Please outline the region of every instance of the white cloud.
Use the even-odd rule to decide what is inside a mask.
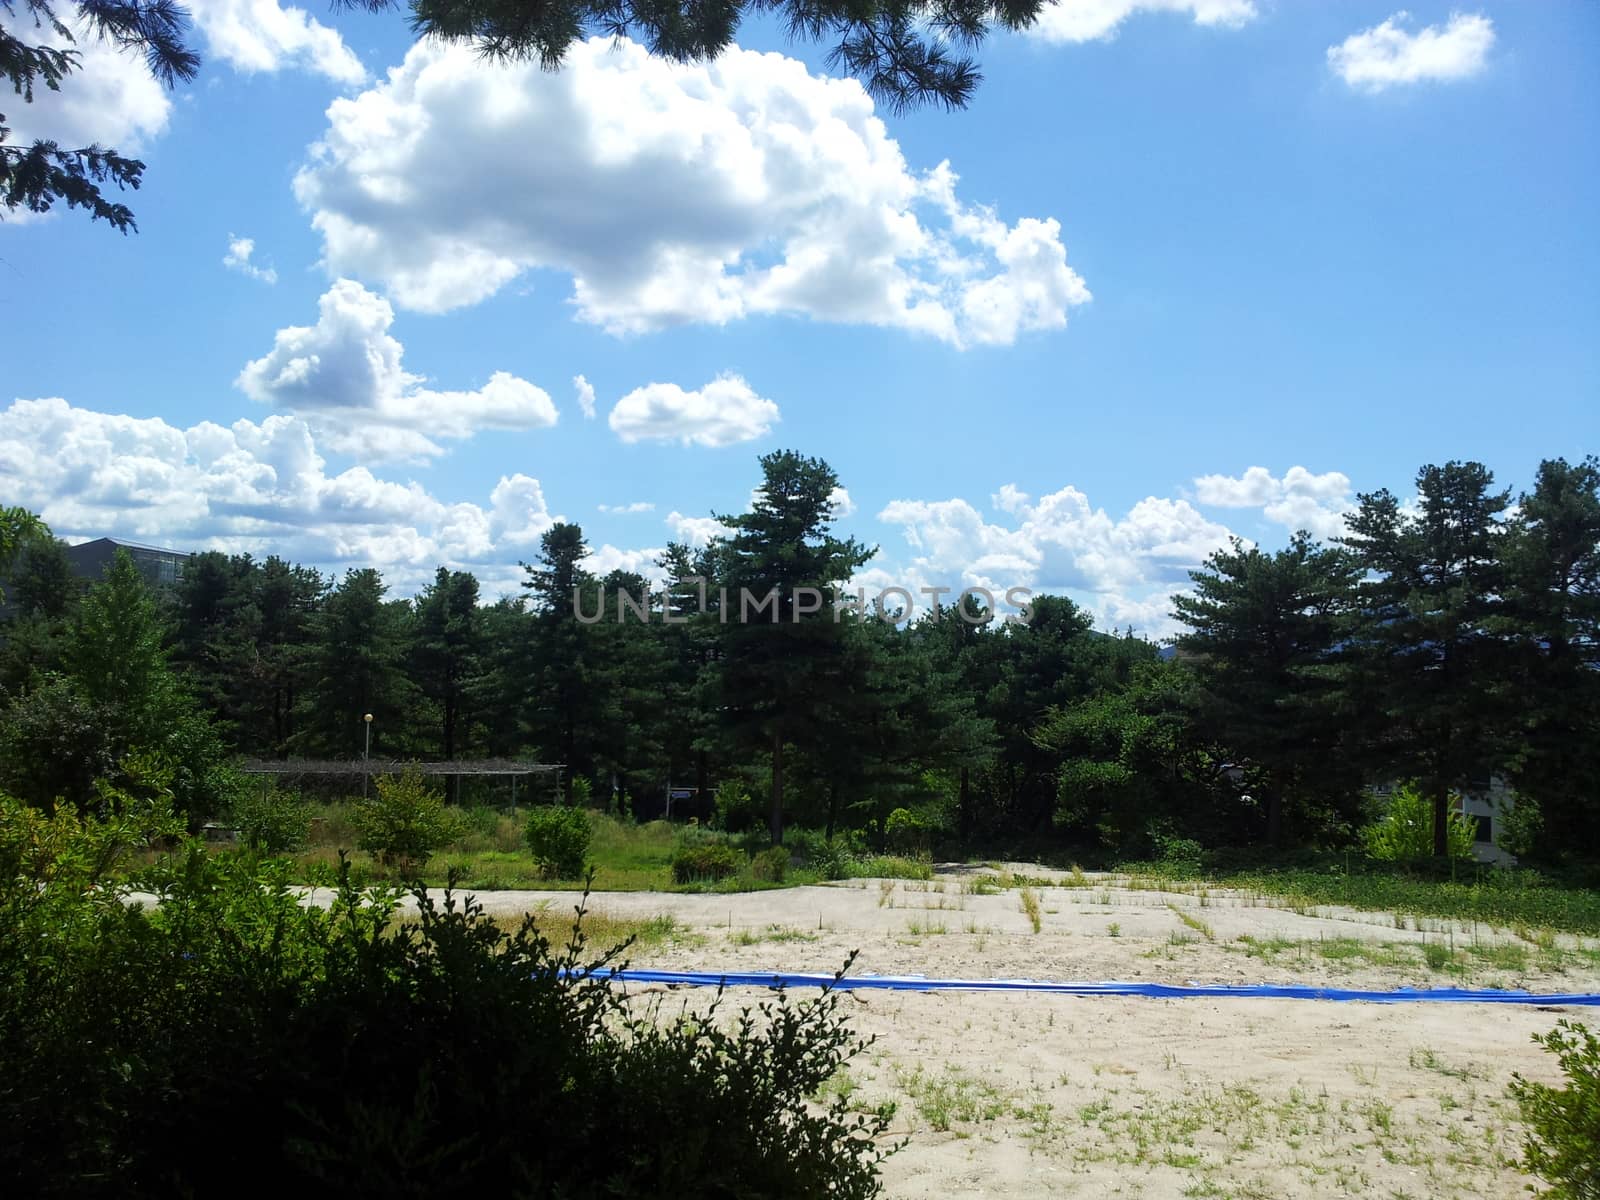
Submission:
[[[482,301],[525,272],[541,267],[571,274],[578,318],[620,334],[778,313],[918,331],[957,345],[1012,343],[1023,332],[1064,327],[1070,307],[1090,300],[1088,288],[1068,266],[1057,222],[1027,217],[1009,226],[990,210],[958,202],[949,165],[913,172],[857,81],[814,76],[796,59],[731,48],[712,63],[674,64],[631,42],[596,39],[572,46],[559,73],[532,64],[492,64],[465,47],[420,41],[382,84],[329,106],[329,128],[294,184],[322,237],[327,268],[379,281],[400,306],[434,313]]]
[[[584,568],[594,575],[603,577],[614,570],[637,573],[643,576],[652,587],[661,587],[664,582],[664,574],[659,567],[657,561],[664,552],[664,548],[621,549],[608,543],[591,550],[583,563]],[[611,611],[615,613],[615,598],[607,597]]]
[[[343,85],[365,82],[366,70],[335,30],[310,17],[304,9],[281,6],[274,0],[188,0],[187,6],[204,40],[205,58],[224,61],[241,74],[268,73],[291,68],[313,72]]]
[[[1018,492],[1000,491],[1014,503],[1012,525],[991,524],[965,499],[893,501],[878,514],[880,521],[899,527],[912,554],[899,569],[881,563],[869,582],[881,586],[884,580],[904,586],[986,587],[999,598],[1012,586],[1073,594],[1106,625],[1133,623],[1144,632],[1163,637],[1175,628],[1166,614],[1170,595],[1188,583],[1188,573],[1229,540],[1230,530],[1208,519],[1186,501],[1147,496],[1118,519],[1092,506],[1084,493],[1069,485],[1028,505]]]
[[[1197,25],[1232,28],[1242,26],[1258,16],[1253,0],[1058,0],[1042,9],[1036,22],[1027,32],[1029,36],[1052,43],[1077,43],[1113,37],[1124,21],[1135,14],[1158,12],[1188,14]]]
[[[10,500],[40,513],[58,535],[81,537],[115,535],[188,549],[275,554],[320,567],[379,566],[396,589],[419,586],[439,564],[476,571],[492,586],[515,587],[515,559],[555,522],[537,480],[521,475],[500,478],[485,504],[442,502],[418,484],[380,478],[361,465],[330,476],[308,424],[296,416],[272,415],[258,424],[244,419],[225,427],[206,421],[184,430],[157,419],[141,419],[78,408],[58,399],[18,400],[0,412],[0,466]]]
[[[666,517],[666,522],[673,532],[672,540],[697,548],[704,546],[714,538],[722,536],[728,530],[713,517],[699,517],[689,516],[674,510]]]
[[[1232,508],[1260,508],[1267,518],[1291,530],[1306,529],[1318,538],[1331,538],[1344,533],[1344,515],[1355,508],[1349,476],[1337,471],[1315,474],[1298,465],[1289,469],[1281,479],[1274,477],[1266,467],[1252,466],[1241,476],[1208,475],[1195,479],[1196,497],[1201,504]]]
[[[593,420],[597,416],[595,391],[584,375],[580,374],[573,377],[572,381],[576,392],[578,402],[583,415],[586,420]]]
[[[96,144],[126,155],[137,154],[166,130],[173,104],[168,93],[150,73],[142,54],[100,39],[85,23],[73,22],[75,42],[69,43],[47,31],[26,35],[28,43],[75,50],[80,55],[78,68],[64,80],[59,92],[37,87],[33,104],[24,103],[20,95],[6,95],[3,102],[12,145],[40,139],[54,140],[64,148],[77,149]]]
[[[1485,66],[1496,37],[1491,19],[1480,14],[1452,13],[1446,24],[1429,26],[1412,35],[1400,27],[1411,19],[1402,10],[1378,25],[1348,37],[1344,42],[1327,50],[1328,66],[1353,88],[1375,93],[1396,85],[1412,84],[1426,80],[1459,80],[1478,74]]]
[[[609,414],[609,426],[625,442],[665,440],[716,448],[763,437],[780,418],[777,404],[756,394],[741,376],[724,374],[694,392],[670,383],[651,383],[630,392],[620,399]]]
[[[224,265],[251,278],[271,285],[277,283],[277,273],[273,267],[259,267],[251,261],[255,246],[254,239],[239,237],[229,234],[228,252],[222,261]]]
[[[40,87],[29,105],[18,96],[5,106],[13,144],[46,137],[74,150],[96,144],[130,155],[142,152],[166,130],[172,109],[171,94],[152,76],[142,53],[100,38],[86,23],[72,22],[75,42],[69,44],[48,32],[27,34],[28,43],[74,49],[80,56],[79,64],[56,92]],[[334,30],[315,21],[303,9],[280,7],[275,0],[188,0],[187,7],[200,38],[203,59],[224,61],[241,74],[294,68],[313,71],[341,84],[357,84],[367,79],[364,68]]]
[[[847,489],[841,486],[834,488],[830,495],[829,502],[835,519],[842,519],[851,516],[856,510],[856,506]]]
[[[613,514],[636,514],[652,512],[655,506],[652,502],[642,502],[614,505],[602,503],[597,506],[599,512]]]
[[[997,510],[1009,513],[1017,513],[1026,505],[1029,498],[1029,494],[1020,490],[1014,484],[1008,483],[1000,487],[998,492],[991,494],[991,503]]]
[[[525,380],[498,370],[476,391],[436,391],[420,386],[424,379],[402,369],[403,345],[388,332],[395,316],[388,302],[352,281],[340,279],[321,298],[316,326],[292,326],[278,331],[272,352],[247,364],[235,382],[249,397],[303,416],[330,449],[369,460],[424,459],[444,452],[436,439],[467,439],[480,429],[527,430],[553,426],[559,417],[548,394]]]

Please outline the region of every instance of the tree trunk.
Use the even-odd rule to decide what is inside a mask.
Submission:
[[[769,827],[772,843],[776,845],[782,845],[783,823],[783,735],[781,723],[774,729],[772,751],[771,792],[771,805],[769,819]]]
[[[696,813],[703,824],[709,824],[714,809],[708,790],[707,756],[705,750],[696,750]]]
[[[1276,847],[1280,845],[1282,838],[1283,810],[1282,793],[1275,787],[1268,791],[1266,798],[1267,804],[1267,839],[1269,846]]]
[[[959,837],[964,849],[971,838],[973,822],[973,815],[971,811],[970,772],[968,766],[961,766],[960,773],[958,808],[958,829]]]
[[[831,842],[835,833],[837,798],[837,784],[830,784],[828,794],[827,812],[825,832],[825,840]]]
[[[1440,781],[1435,784],[1433,803],[1433,851],[1435,856],[1442,859],[1449,854],[1448,833],[1449,803],[1449,789],[1447,783]]]

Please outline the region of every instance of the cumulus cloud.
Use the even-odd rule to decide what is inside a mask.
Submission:
[[[366,80],[366,70],[335,30],[318,22],[299,7],[282,7],[274,0],[188,0],[187,6],[203,40],[207,59],[225,61],[237,72],[248,74],[297,69],[319,74],[340,84],[357,84]]]
[[[54,140],[64,147],[76,149],[96,144],[127,154],[139,153],[166,130],[172,107],[170,96],[150,73],[142,54],[99,38],[85,22],[71,22],[75,41],[68,42],[47,30],[28,36],[29,43],[76,51],[80,64],[56,92],[42,87],[35,90],[33,103],[23,103],[21,96],[8,96],[5,110],[12,145],[40,139]]]
[[[664,552],[664,548],[620,549],[608,543],[591,550],[583,563],[584,568],[594,575],[603,577],[614,570],[636,573],[643,576],[654,589],[664,585],[665,575],[658,565],[658,560]],[[611,605],[615,606],[615,600],[609,598]]]
[[[655,506],[652,502],[642,502],[614,505],[602,503],[597,506],[599,512],[612,514],[636,514],[652,512]]]
[[[1076,43],[1109,38],[1115,35],[1121,24],[1131,16],[1142,13],[1175,13],[1189,15],[1197,25],[1230,28],[1242,26],[1258,16],[1253,0],[1059,0],[1042,8],[1036,23],[1027,30],[1029,36],[1052,43]]]
[[[128,154],[139,153],[166,130],[172,107],[170,95],[151,74],[143,55],[135,49],[124,49],[100,37],[84,22],[72,22],[74,42],[68,43],[46,31],[29,37],[31,43],[74,49],[80,56],[79,66],[56,92],[40,87],[30,105],[19,99],[5,108],[14,144],[46,137],[72,149],[97,144]],[[336,31],[318,22],[300,8],[280,6],[275,0],[188,0],[186,7],[198,33],[204,60],[224,62],[242,74],[296,69],[314,72],[343,85],[364,82],[367,72]]]
[[[780,418],[777,404],[758,395],[740,375],[722,375],[694,392],[670,383],[651,383],[630,392],[620,399],[609,414],[609,426],[626,443],[648,440],[677,441],[685,445],[720,447],[763,437]]]
[[[712,516],[701,517],[689,516],[674,510],[666,517],[666,523],[672,531],[672,540],[697,548],[705,546],[714,538],[722,536],[726,531],[725,527]]]
[[[228,252],[222,261],[225,266],[249,277],[271,285],[277,283],[277,273],[273,267],[261,267],[252,262],[255,246],[254,239],[239,237],[229,234]]]
[[[381,478],[361,465],[330,475],[308,424],[299,417],[275,414],[258,423],[242,419],[226,427],[207,421],[183,430],[166,422],[91,411],[54,399],[17,400],[0,414],[0,468],[13,501],[40,513],[58,535],[86,537],[113,535],[170,545],[182,549],[277,555],[326,568],[378,566],[396,587],[418,586],[440,565],[476,570],[489,586],[515,587],[517,555],[561,517],[551,514],[538,481],[520,474],[500,478],[484,504],[442,502],[417,483]]]
[[[1188,573],[1229,540],[1230,530],[1206,517],[1186,501],[1147,496],[1118,519],[1091,505],[1084,493],[1070,485],[1030,503],[1014,488],[1007,493],[1013,524],[991,523],[965,499],[891,501],[878,515],[880,521],[899,527],[910,553],[899,568],[879,566],[869,582],[889,580],[903,586],[986,587],[1000,597],[1010,587],[1073,593],[1106,625],[1132,624],[1157,637],[1174,631],[1167,613],[1170,595],[1188,582]]]
[[[573,377],[573,384],[581,411],[586,420],[593,420],[597,416],[595,391],[584,375],[580,374]]]
[[[252,398],[302,416],[331,450],[370,460],[425,459],[445,452],[436,439],[462,440],[482,429],[527,430],[554,426],[559,416],[548,394],[525,380],[498,370],[476,391],[437,391],[421,386],[423,378],[403,370],[403,345],[388,332],[395,316],[389,303],[353,281],[340,279],[320,298],[318,324],[279,329],[271,352],[246,364],[235,384]]]
[[[539,267],[569,273],[577,317],[620,334],[778,313],[911,330],[957,345],[1008,344],[1027,331],[1060,328],[1090,291],[1068,264],[1057,221],[1026,217],[1010,225],[989,209],[962,203],[949,165],[913,171],[857,81],[814,76],[796,59],[732,48],[711,63],[675,64],[631,42],[596,39],[572,46],[559,72],[544,72],[534,63],[490,64],[467,47],[420,41],[384,82],[328,108],[329,126],[294,185],[321,236],[328,269],[379,281],[400,306],[434,313],[483,301],[518,276]]]
[[[1352,88],[1375,93],[1397,85],[1413,84],[1427,80],[1449,81],[1469,78],[1483,70],[1496,37],[1492,21],[1484,15],[1453,13],[1445,24],[1428,26],[1413,35],[1401,27],[1411,19],[1403,10],[1374,27],[1349,36],[1343,43],[1327,49],[1328,66]]]
[[[1344,533],[1344,516],[1355,508],[1349,476],[1337,471],[1316,474],[1299,465],[1289,469],[1281,479],[1273,476],[1267,468],[1253,465],[1242,476],[1208,475],[1195,479],[1196,498],[1203,505],[1232,508],[1259,508],[1267,518],[1292,530],[1305,529],[1320,538],[1332,538]]]
[[[830,495],[829,502],[835,519],[841,519],[851,516],[856,510],[856,506],[847,489],[841,486],[834,488]]]

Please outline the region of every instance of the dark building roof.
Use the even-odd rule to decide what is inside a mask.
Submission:
[[[113,537],[104,537],[67,547],[66,555],[74,574],[89,581],[100,581],[119,549],[126,551],[149,583],[156,587],[172,587],[183,579],[185,563],[190,556],[189,552],[154,546]]]

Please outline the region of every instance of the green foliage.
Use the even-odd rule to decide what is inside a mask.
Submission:
[[[261,788],[243,787],[231,804],[231,819],[238,828],[241,842],[248,847],[270,854],[279,854],[294,851],[303,846],[308,836],[312,818],[312,807],[296,793],[283,791],[275,787]]]
[[[751,877],[756,881],[781,883],[785,881],[791,860],[790,850],[783,846],[773,846],[756,854],[750,862]]]
[[[462,836],[465,826],[459,813],[446,807],[441,793],[434,789],[420,772],[413,768],[398,775],[379,776],[375,782],[375,795],[354,807],[353,820],[359,834],[358,847],[377,856],[384,865],[407,871],[420,869],[436,851]]]
[[[672,859],[671,866],[674,883],[681,884],[714,882],[736,874],[743,868],[745,857],[727,843],[713,841],[680,845]]]
[[[735,779],[729,779],[720,783],[715,791],[713,803],[714,809],[713,821],[716,827],[731,833],[742,833],[751,828],[756,822],[756,809],[748,790],[741,782]]]
[[[1545,827],[1542,807],[1535,798],[1529,795],[1520,795],[1515,797],[1509,811],[1503,813],[1498,834],[1498,845],[1509,853],[1520,858],[1535,855],[1541,844]]]
[[[904,808],[896,808],[889,814],[884,826],[885,842],[890,852],[902,855],[927,853],[931,838],[931,828],[920,814]]]
[[[568,803],[574,807],[586,808],[591,807],[593,791],[591,782],[587,777],[574,775],[568,782]]]
[[[1597,1200],[1600,1196],[1600,1040],[1584,1026],[1564,1019],[1548,1032],[1533,1039],[1557,1056],[1566,1084],[1557,1088],[1516,1076],[1511,1087],[1528,1129],[1525,1145],[1524,1167],[1552,1185],[1546,1195],[1562,1200]]]
[[[590,815],[585,809],[577,807],[541,806],[530,811],[525,828],[525,838],[536,862],[547,876],[558,879],[581,879],[586,872],[593,831]]]
[[[1362,841],[1368,853],[1377,861],[1406,864],[1423,861],[1432,856],[1435,848],[1434,822],[1435,804],[1421,792],[1419,785],[1412,781],[1398,785],[1391,794],[1382,817],[1362,831]],[[1467,859],[1472,857],[1477,821],[1452,808],[1447,815],[1447,849],[1450,858]]]
[[[842,1099],[817,1108],[806,1099],[865,1045],[845,1029],[834,992],[800,1004],[783,996],[729,1022],[715,1008],[688,1017],[632,1004],[608,981],[619,951],[590,952],[579,923],[557,949],[530,918],[510,932],[453,893],[441,905],[419,890],[415,922],[394,923],[395,892],[359,893],[344,875],[330,910],[304,905],[277,863],[191,848],[144,881],[162,896],[159,909],[130,909],[109,889],[84,887],[52,867],[0,879],[0,1123],[0,1175],[16,1195],[158,1197],[236,1192],[243,1166],[257,1191],[286,1195],[477,1197],[504,1190],[581,1199],[636,1195],[874,1196],[885,1120],[851,1115]]]

